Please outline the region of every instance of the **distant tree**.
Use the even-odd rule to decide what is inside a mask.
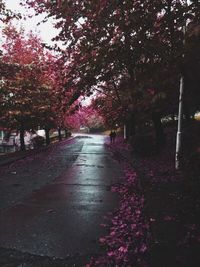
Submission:
[[[184,61],[183,69],[184,69],[185,84],[184,103],[184,113],[187,120],[190,120],[190,116],[194,116],[195,112],[199,110],[200,104],[200,94],[199,90],[200,80],[200,48],[199,44],[200,38],[200,24],[192,22],[188,24],[186,34],[185,50]]]
[[[65,124],[69,129],[79,131],[80,129],[80,127],[86,127],[91,131],[100,131],[105,128],[105,123],[104,119],[100,114],[99,110],[95,109],[94,106],[90,105],[92,106],[85,106],[77,108],[77,107],[68,114],[65,118]]]
[[[20,130],[21,149],[25,150],[24,141],[24,130],[36,128],[44,121],[52,121],[51,101],[48,82],[46,72],[46,56],[40,41],[39,38],[30,33],[27,39],[25,37],[23,31],[18,32],[13,26],[4,29],[5,41],[3,45],[4,53],[2,57],[2,60],[6,66],[18,66],[18,71],[14,73],[12,72],[4,74],[1,81],[0,94],[1,98],[1,123],[5,124],[8,127]]]

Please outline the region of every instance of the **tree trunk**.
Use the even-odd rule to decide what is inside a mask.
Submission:
[[[154,112],[152,115],[152,120],[154,124],[155,133],[156,137],[156,147],[157,151],[159,151],[165,143],[165,137],[163,127],[161,120],[161,114],[160,116],[159,112]]]
[[[126,124],[126,140],[129,141],[130,137],[130,135],[129,124],[127,120],[125,126]]]
[[[59,126],[58,131],[58,137],[59,141],[63,141],[62,140],[61,128]]]
[[[134,136],[136,132],[135,116],[135,115],[133,112],[131,115],[130,127],[131,126],[130,128],[131,132],[131,136]]]
[[[69,130],[65,129],[65,138],[68,138],[68,131]]]
[[[126,124],[126,136],[127,140],[128,140],[134,136],[136,131],[135,128],[135,114],[132,112],[128,117]]]
[[[185,100],[184,102],[184,108],[183,113],[185,117],[186,122],[189,123],[190,123],[191,119],[190,114],[190,110],[189,105]]]
[[[49,136],[50,129],[49,128],[45,128],[45,133],[46,141],[46,145],[49,145],[50,143],[50,134]]]
[[[26,150],[24,138],[24,131],[25,133],[23,126],[20,128],[20,149],[21,151],[25,151]]]

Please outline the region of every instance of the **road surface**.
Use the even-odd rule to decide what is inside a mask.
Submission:
[[[0,170],[0,247],[15,249],[22,252],[27,252],[32,254],[60,258],[72,257],[76,255],[86,255],[95,253],[99,254],[99,249],[98,238],[105,234],[105,229],[99,226],[103,221],[103,216],[114,209],[117,205],[117,196],[110,191],[112,184],[120,182],[122,176],[122,172],[119,165],[112,159],[111,155],[104,145],[105,137],[100,135],[87,135],[83,136],[78,136],[74,139],[70,141],[65,141],[53,146],[46,151],[39,154],[14,163],[10,166],[5,167]]]

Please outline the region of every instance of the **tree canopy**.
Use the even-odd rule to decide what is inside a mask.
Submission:
[[[165,1],[163,0],[153,1],[57,1],[39,1],[27,0],[26,3],[35,8],[37,13],[48,12],[47,18],[52,16],[57,20],[56,27],[60,29],[60,33],[55,40],[61,40],[67,46],[63,51],[63,57],[70,66],[67,70],[66,75],[70,75],[68,79],[69,84],[76,86],[78,93],[89,92],[98,89],[109,90],[113,96],[118,91],[118,100],[126,107],[130,105],[136,109],[142,110],[147,107],[152,110],[159,109],[162,105],[162,112],[173,113],[174,108],[177,104],[177,91],[180,75],[183,70],[183,64],[182,55],[185,49],[183,44],[184,36],[182,29],[183,25],[188,21],[198,23],[199,11],[199,3],[191,0],[190,5],[183,1]],[[163,106],[163,98],[169,102]],[[155,104],[160,98],[162,104]],[[149,94],[150,90],[155,93]]]
[[[195,1],[155,0],[120,1],[116,0],[106,1],[73,1],[21,0],[22,4],[27,5],[35,10],[36,14],[46,13],[46,20],[51,17],[55,20],[55,28],[61,30],[54,40],[63,42],[63,46],[55,46],[54,48],[57,52],[56,59],[44,53],[44,48],[36,37],[29,35],[29,40],[25,41],[22,33],[10,30],[6,32],[7,40],[5,48],[7,52],[4,56],[3,64],[7,63],[7,69],[11,65],[18,65],[22,69],[17,72],[19,87],[22,81],[29,92],[31,84],[26,84],[27,79],[32,82],[32,88],[39,88],[34,93],[38,90],[43,92],[44,96],[39,98],[40,102],[44,100],[45,104],[39,103],[37,97],[29,96],[35,101],[34,112],[37,108],[41,115],[43,109],[45,114],[55,114],[53,119],[57,127],[63,127],[71,114],[80,107],[79,97],[89,96],[95,92],[97,97],[93,104],[105,117],[109,125],[128,121],[133,134],[135,130],[135,116],[138,122],[153,120],[158,136],[160,132],[160,120],[162,116],[175,115],[177,111],[180,75],[184,75],[186,81],[185,104],[185,114],[189,109],[189,114],[196,112],[199,102],[198,84],[199,80],[198,70],[199,66],[199,2]],[[27,67],[27,77],[22,77],[22,72]],[[1,13],[5,14],[5,6],[1,4]],[[187,24],[186,33],[183,32],[183,27]],[[43,108],[51,105],[51,109]],[[109,122],[108,110],[111,118]],[[27,91],[25,106],[28,97]]]

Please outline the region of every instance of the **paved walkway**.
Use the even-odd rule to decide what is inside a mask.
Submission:
[[[28,252],[32,254],[61,258],[72,257],[76,255],[82,256],[93,253],[99,253],[98,238],[104,234],[104,229],[100,227],[104,216],[108,211],[112,211],[117,204],[117,196],[109,190],[111,185],[119,181],[122,176],[122,171],[115,161],[112,160],[110,153],[106,150],[104,145],[105,137],[98,135],[78,137],[70,144],[64,143],[55,150],[31,160],[26,165],[26,161],[21,166],[15,175],[11,173],[16,172],[17,165],[12,166],[7,172],[3,172],[4,177],[1,176],[1,182],[7,178],[10,182],[7,186],[6,190],[15,185],[16,192],[25,191],[19,188],[23,185],[23,181],[19,182],[20,179],[26,180],[24,186],[34,181],[45,180],[47,184],[42,184],[34,191],[22,194],[23,198],[16,198],[13,204],[9,200],[1,210],[0,223],[0,246],[6,248],[13,248],[23,252]],[[47,181],[44,178],[51,174],[51,178]],[[40,161],[44,161],[44,155],[46,159],[43,165]]]

